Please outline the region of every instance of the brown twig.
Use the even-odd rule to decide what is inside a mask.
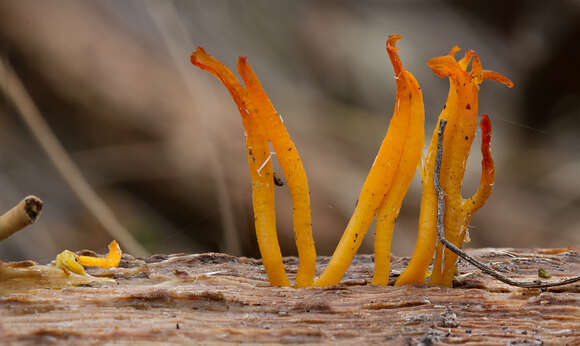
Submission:
[[[112,211],[107,205],[87,182],[79,169],[69,156],[44,119],[20,80],[4,61],[0,61],[0,87],[9,101],[13,103],[19,114],[35,138],[71,189],[88,210],[93,214],[98,221],[111,236],[119,241],[128,252],[136,256],[147,256],[148,252],[137,242],[126,228],[122,226]]]
[[[42,209],[43,203],[37,196],[28,196],[7,212],[0,216],[0,241],[7,238],[13,234],[36,221],[40,215]]]
[[[434,174],[434,184],[437,195],[437,232],[438,240],[450,250],[479,269],[484,273],[491,276],[500,281],[513,286],[525,288],[546,288],[565,285],[580,281],[580,276],[578,276],[552,283],[544,283],[540,280],[536,280],[532,282],[526,282],[516,281],[508,278],[499,273],[488,266],[478,261],[457,247],[446,239],[444,233],[445,194],[440,183],[440,174],[443,149],[443,141],[444,133],[447,121],[441,118],[438,133],[438,145],[436,155]]]

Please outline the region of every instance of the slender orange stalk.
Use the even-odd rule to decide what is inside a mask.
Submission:
[[[395,284],[423,283],[436,246],[437,200],[433,177],[438,144],[437,129],[443,119],[447,124],[447,131],[442,143],[442,158],[439,179],[445,198],[444,228],[448,246],[461,247],[472,214],[482,206],[490,195],[494,177],[494,169],[490,151],[491,124],[486,114],[482,118],[482,174],[479,189],[470,199],[461,198],[461,184],[465,171],[465,166],[477,127],[478,99],[479,85],[485,80],[494,80],[512,88],[513,82],[496,72],[483,70],[479,58],[475,52],[469,50],[459,62],[453,57],[460,47],[453,47],[448,55],[430,59],[428,64],[439,77],[449,77],[450,87],[446,105],[441,114],[430,144],[421,173],[423,192],[417,244],[409,265]],[[316,252],[312,235],[309,192],[307,178],[297,150],[279,116],[244,56],[238,59],[238,70],[246,86],[242,86],[230,70],[199,47],[190,58],[193,64],[208,71],[221,80],[230,92],[239,109],[246,132],[246,141],[252,186],[252,194],[257,236],[265,267],[272,285],[290,285],[283,267],[276,231],[272,165],[268,142],[272,143],[287,180],[292,197],[294,230],[300,259],[296,283],[297,288],[313,285],[316,262]],[[341,239],[326,269],[314,284],[320,286],[338,284],[349,266],[375,216],[378,216],[375,242],[375,263],[374,284],[387,285],[390,267],[390,248],[394,224],[420,158],[424,140],[424,111],[422,95],[417,81],[402,65],[395,46],[400,37],[392,34],[387,41],[387,50],[396,75],[397,90],[395,110],[386,135],[361,191],[357,205]],[[451,285],[457,256],[439,245],[437,249],[431,283]],[[473,59],[472,68],[467,72],[468,67]]]
[[[404,196],[418,164],[423,145],[424,131],[424,112],[422,96],[418,84],[412,75],[404,69],[398,56],[395,44],[401,37],[393,34],[387,41],[387,50],[394,68],[397,81],[397,95],[395,109],[388,130],[360,194],[356,208],[328,265],[314,285],[319,286],[326,286],[338,284],[351,262],[376,214],[382,206],[375,242],[376,269],[374,283],[385,284],[388,279],[390,242],[394,222]]]
[[[312,226],[310,208],[310,198],[307,177],[298,152],[280,117],[262,87],[260,82],[245,57],[240,57],[238,61],[238,71],[246,87],[250,100],[257,110],[257,119],[264,130],[268,139],[271,143],[286,178],[292,199],[293,211],[293,224],[299,258],[299,265],[296,280],[296,287],[312,286],[315,274],[316,264],[316,251],[312,234]]]
[[[410,72],[405,70],[397,54],[398,50],[395,46],[395,42],[401,38],[397,36],[391,36],[387,42],[387,50],[396,74],[397,92],[395,114],[405,112],[409,113],[408,119],[410,128],[403,151],[397,172],[391,187],[378,212],[375,239],[375,269],[372,283],[378,285],[387,285],[390,271],[390,248],[394,227],[402,202],[412,180],[419,162],[424,142],[424,108],[421,91],[417,82]]]
[[[493,169],[489,171],[493,164],[488,149],[480,189],[472,199],[464,200],[461,196],[461,183],[464,176],[466,163],[477,127],[478,99],[479,84],[486,80],[494,80],[512,88],[513,83],[505,77],[495,72],[482,70],[479,58],[474,51],[467,51],[463,59],[456,61],[454,55],[460,48],[454,47],[448,55],[430,59],[427,64],[438,77],[449,77],[450,88],[446,104],[440,116],[430,144],[425,162],[423,181],[423,191],[417,244],[409,265],[397,280],[396,284],[420,283],[424,281],[427,268],[431,262],[436,240],[436,219],[437,203],[433,180],[434,166],[437,147],[437,130],[441,119],[447,120],[447,129],[443,143],[443,156],[441,170],[441,184],[446,197],[445,224],[445,237],[457,246],[461,247],[472,213],[483,205],[489,195],[493,178]],[[445,265],[442,269],[443,248],[439,246],[436,253],[431,283],[450,285],[457,256],[445,249]],[[467,73],[467,67],[473,57],[472,70]],[[488,136],[486,124],[481,124],[485,127],[484,135]]]
[[[247,92],[238,81],[234,74],[220,62],[206,53],[202,48],[198,47],[191,57],[191,63],[211,73],[225,85],[238,107],[246,133],[246,145],[252,185],[252,196],[254,212],[256,233],[259,247],[263,261],[270,283],[274,286],[290,286],[289,281],[284,270],[281,253],[276,232],[276,226],[273,179],[269,148],[267,137],[258,122],[256,109],[252,104]]]
[[[489,117],[484,114],[480,123],[482,138],[481,148],[482,158],[482,172],[479,187],[475,194],[469,199],[461,199],[459,211],[455,214],[445,214],[445,218],[446,238],[460,249],[464,241],[469,223],[474,212],[483,206],[490,195],[495,175],[494,163],[492,158],[490,149],[491,135],[491,123]],[[448,286],[451,286],[458,256],[454,253],[438,244],[437,246],[436,255],[433,266],[433,274],[430,283]],[[447,230],[448,227],[459,227],[454,229]]]

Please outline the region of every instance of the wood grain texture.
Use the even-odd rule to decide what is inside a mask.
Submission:
[[[460,263],[458,277],[452,289],[422,285],[379,287],[370,284],[373,271],[373,257],[366,255],[357,256],[339,287],[297,289],[269,287],[265,271],[259,260],[234,257],[224,254],[190,254],[158,255],[139,260],[125,254],[120,268],[107,270],[97,269],[91,271],[92,275],[115,278],[115,283],[99,282],[85,284],[81,287],[20,289],[16,288],[4,292],[0,299],[0,343],[21,344],[41,343],[80,344],[164,342],[182,344],[194,342],[215,343],[347,343],[374,344],[379,343],[406,344],[500,344],[517,343],[580,344],[580,283],[546,290],[513,288],[482,275],[473,267]],[[514,279],[536,280],[540,266],[552,275],[553,281],[580,273],[580,249],[477,249],[468,252]],[[393,257],[391,284],[407,262],[408,258]],[[285,264],[290,278],[295,279],[297,258],[285,258]],[[318,260],[318,274],[328,261],[327,256]]]

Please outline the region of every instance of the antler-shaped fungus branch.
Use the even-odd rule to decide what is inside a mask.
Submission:
[[[443,141],[445,129],[447,123],[445,119],[441,119],[439,123],[437,136],[437,148],[433,180],[437,197],[437,238],[446,248],[481,270],[484,273],[491,276],[500,281],[513,286],[525,288],[546,288],[566,285],[580,281],[580,276],[564,279],[557,282],[549,282],[547,283],[537,280],[530,282],[516,281],[508,278],[467,254],[445,238],[445,225],[444,221],[445,207],[445,194],[441,186],[440,178],[441,174],[441,164],[443,153]],[[488,164],[491,163],[492,165],[489,148],[491,126],[488,116],[484,115],[481,124],[483,134],[482,137],[482,150],[484,158],[481,165],[489,168]],[[483,181],[487,180],[490,174],[492,175],[491,180],[493,180],[493,166],[490,171],[484,168],[482,176],[482,183],[479,192],[482,186],[489,185]],[[540,277],[541,268],[538,274]],[[483,189],[488,190],[485,186]]]
[[[408,267],[397,280],[396,284],[419,283],[423,282],[435,248],[436,236],[437,201],[433,180],[434,169],[437,147],[437,134],[439,123],[444,119],[447,123],[447,130],[443,143],[443,155],[441,165],[441,185],[445,195],[446,208],[445,213],[445,238],[460,248],[462,244],[472,214],[484,204],[491,192],[494,176],[493,163],[489,149],[491,127],[487,115],[482,118],[482,137],[483,169],[480,187],[471,199],[466,200],[461,197],[461,187],[467,160],[477,127],[478,101],[479,84],[484,80],[494,80],[510,87],[514,86],[511,81],[498,73],[482,70],[479,58],[475,52],[467,51],[464,58],[457,62],[453,56],[459,49],[454,46],[449,55],[430,59],[427,64],[438,77],[449,77],[450,87],[447,101],[434,131],[425,162],[425,168],[418,238],[415,250]],[[451,286],[457,256],[438,244],[431,283]],[[473,58],[472,68],[469,74],[466,69]]]

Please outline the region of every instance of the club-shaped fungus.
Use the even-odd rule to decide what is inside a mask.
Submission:
[[[513,83],[505,77],[492,71],[482,70],[481,62],[475,52],[469,50],[461,60],[457,61],[454,57],[459,48],[454,46],[448,55],[430,59],[427,64],[438,77],[449,77],[450,87],[447,101],[440,115],[429,146],[422,175],[423,189],[417,243],[409,265],[396,281],[397,285],[424,282],[428,267],[431,262],[436,247],[436,256],[430,283],[451,286],[457,255],[447,250],[440,244],[436,245],[437,199],[433,181],[437,144],[437,132],[441,119],[447,120],[447,128],[443,142],[443,152],[440,175],[441,185],[445,195],[445,237],[452,243],[461,249],[472,214],[482,206],[490,195],[494,179],[494,167],[489,148],[491,126],[488,117],[482,117],[482,175],[480,185],[476,193],[469,200],[461,197],[461,188],[467,161],[477,128],[478,114],[478,97],[479,85],[485,80],[494,80],[512,88]],[[471,71],[467,73],[467,67],[473,58]]]

